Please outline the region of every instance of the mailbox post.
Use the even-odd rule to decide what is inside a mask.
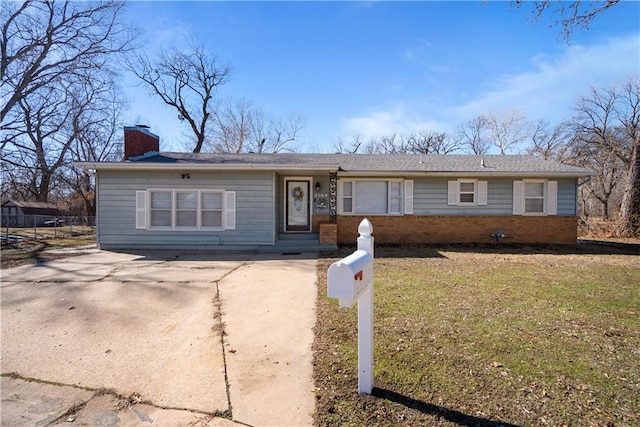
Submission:
[[[357,248],[355,252],[330,266],[327,273],[327,293],[329,298],[338,298],[340,307],[350,307],[357,299],[358,303],[358,393],[371,394],[374,379],[373,370],[373,268],[374,247],[373,227],[370,221],[365,218],[360,223],[358,229],[360,236],[357,240]]]

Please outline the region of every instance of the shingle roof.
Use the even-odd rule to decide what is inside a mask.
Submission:
[[[56,204],[47,202],[25,201],[12,200],[8,200],[2,205],[12,204],[18,207],[23,208],[46,209],[58,209]]]
[[[28,215],[46,215],[57,216],[61,214],[59,209],[55,204],[46,202],[24,201],[12,200],[8,200],[2,204],[2,207],[9,206],[15,206],[20,208],[23,214]]]
[[[241,167],[252,166],[265,168],[283,166],[298,166],[302,168],[328,168],[333,167],[344,172],[359,173],[441,173],[518,174],[535,173],[563,174],[579,176],[586,176],[591,174],[590,170],[530,156],[512,155],[430,155],[408,154],[306,154],[290,153],[268,154],[221,154],[199,153],[175,153],[165,152],[131,161],[130,163],[146,163],[196,165],[223,165],[227,167],[235,165]]]

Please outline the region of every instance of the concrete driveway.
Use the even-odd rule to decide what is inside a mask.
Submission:
[[[314,407],[311,348],[315,318],[316,279],[314,254],[289,255],[148,253],[142,254],[98,251],[93,254],[74,257],[35,266],[25,266],[2,271],[1,304],[2,326],[1,357],[2,425],[233,425],[310,425]]]

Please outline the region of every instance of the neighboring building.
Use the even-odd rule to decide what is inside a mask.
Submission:
[[[125,162],[77,163],[78,167],[96,171],[97,203],[97,240],[102,248],[260,249],[277,250],[302,246],[332,248],[339,244],[353,244],[357,236],[357,226],[364,216],[373,223],[376,243],[484,243],[494,241],[521,243],[554,243],[575,244],[577,240],[577,196],[578,178],[590,176],[589,170],[527,156],[314,154],[225,154],[159,153],[159,138],[143,127],[126,127],[125,132]]]
[[[61,213],[55,204],[44,202],[31,202],[10,200],[3,203],[1,208],[2,220],[2,226],[17,227],[24,227],[43,226],[45,223],[53,220],[61,215]]]

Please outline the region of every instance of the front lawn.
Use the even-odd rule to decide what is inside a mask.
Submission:
[[[319,291],[314,359],[314,371],[317,402],[315,418],[316,425],[551,425],[598,425],[632,426],[640,423],[640,246],[631,244],[606,246],[587,244],[576,247],[474,246],[376,247],[375,274],[375,388],[372,396],[357,395],[357,308],[340,309],[336,300],[326,299],[326,270],[330,264],[354,249],[344,249],[338,257],[321,259],[318,267]]]

